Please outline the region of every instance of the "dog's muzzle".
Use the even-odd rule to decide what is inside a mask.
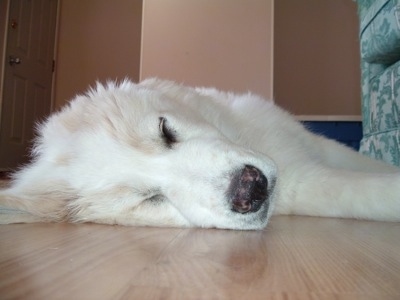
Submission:
[[[268,199],[268,180],[261,170],[251,165],[245,165],[244,168],[235,172],[229,187],[227,193],[232,206],[232,211],[243,214],[253,212],[257,212]]]

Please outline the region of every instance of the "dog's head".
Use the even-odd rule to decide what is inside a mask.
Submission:
[[[185,104],[185,95],[196,98],[196,91],[172,86],[174,93],[165,93],[165,86],[161,89],[147,84],[137,85],[125,82],[121,85],[100,86],[86,97],[76,100],[71,106],[52,119],[48,123],[66,126],[79,120],[82,124],[69,130],[69,152],[77,155],[68,167],[77,177],[73,188],[78,189],[80,197],[69,203],[70,216],[73,221],[90,221],[131,225],[210,227],[236,229],[259,229],[265,226],[271,213],[276,179],[276,166],[268,157],[241,146],[226,137],[214,122],[208,120],[206,114]],[[210,111],[214,109],[211,103],[198,103]],[[44,143],[54,143],[46,140],[46,131],[51,131],[51,125],[44,129]],[[219,111],[220,116],[229,112]]]

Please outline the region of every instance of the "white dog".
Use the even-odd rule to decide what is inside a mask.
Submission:
[[[47,221],[94,222],[110,224],[197,227],[211,227],[235,229],[260,229],[265,227],[271,214],[293,214],[315,216],[356,218],[387,221],[400,221],[400,169],[367,158],[335,142],[308,132],[287,113],[268,101],[251,94],[238,95],[201,88],[195,89],[156,79],[149,79],[137,85],[128,81],[118,84],[98,85],[84,96],[78,96],[61,111],[52,115],[39,129],[39,134],[33,153],[34,161],[15,174],[11,187],[0,192],[0,223],[35,222]]]

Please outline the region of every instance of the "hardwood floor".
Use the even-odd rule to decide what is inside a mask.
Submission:
[[[243,231],[188,229],[141,228],[88,224],[21,224],[0,226],[0,299],[315,299],[400,299],[400,223],[369,222],[363,221],[302,217],[291,217],[281,216],[273,218],[268,228],[263,231]]]

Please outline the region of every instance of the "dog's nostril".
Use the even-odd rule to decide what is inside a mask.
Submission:
[[[264,174],[257,168],[253,166],[249,165],[245,165],[245,167],[237,172],[234,177],[231,183],[229,190],[230,197],[232,202],[232,210],[240,213],[255,212],[259,210],[262,205],[266,200],[268,195],[268,181]]]
[[[235,199],[234,199],[232,204],[233,210],[240,213],[244,213],[248,212],[252,209],[252,205],[251,200]]]

